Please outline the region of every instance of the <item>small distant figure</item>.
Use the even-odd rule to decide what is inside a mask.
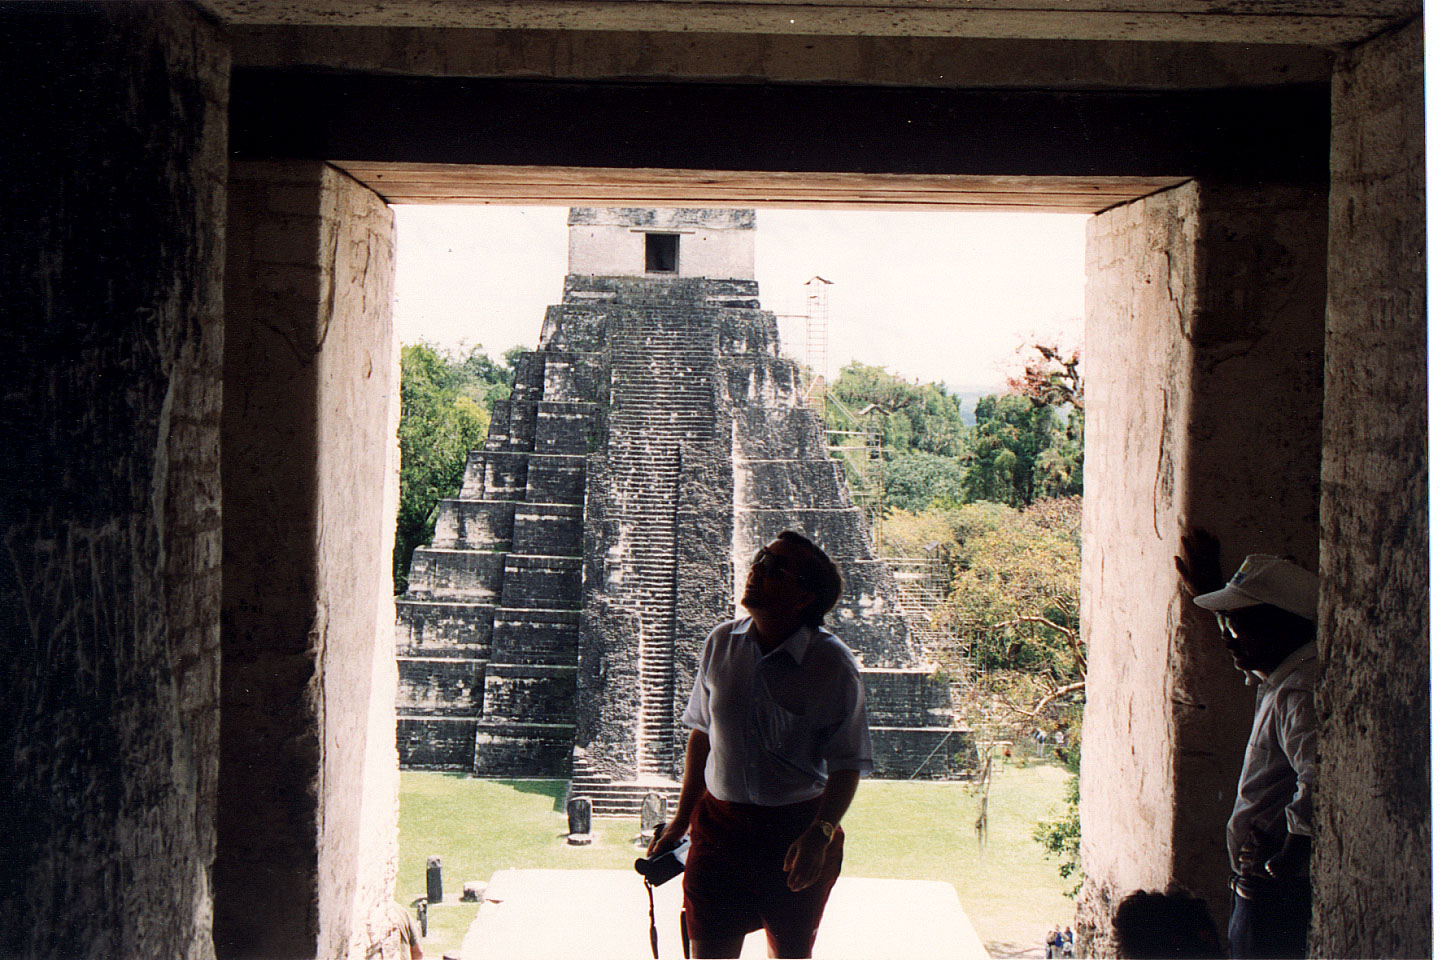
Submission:
[[[1191,958],[1205,960],[1224,956],[1216,926],[1204,902],[1191,894],[1179,890],[1170,892],[1134,891],[1120,902],[1112,920],[1119,957],[1128,960],[1165,960],[1169,958]]]
[[[1059,955],[1056,953],[1059,932],[1057,927],[1052,927],[1047,933],[1044,940],[1045,956],[1048,960],[1052,960]]]
[[[1047,734],[1044,730],[1036,729],[1033,735],[1035,741],[1037,758],[1043,754],[1047,738]]]
[[[1062,941],[1063,957],[1070,958],[1074,956],[1074,935],[1072,929],[1067,925],[1062,935]]]
[[[409,912],[399,903],[391,901],[388,906],[388,914],[392,922],[396,924],[400,942],[400,957],[404,960],[422,960],[423,952],[420,944],[421,936]]]

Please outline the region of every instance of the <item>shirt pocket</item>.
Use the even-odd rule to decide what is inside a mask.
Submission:
[[[783,759],[808,766],[812,760],[810,746],[811,730],[807,715],[793,712],[767,698],[762,698],[757,705],[757,725],[759,730],[761,746],[767,751]]]

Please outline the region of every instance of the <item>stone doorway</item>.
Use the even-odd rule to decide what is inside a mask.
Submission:
[[[717,175],[703,186],[680,187],[667,175],[352,164],[239,164],[232,189],[232,264],[246,250],[282,251],[288,263],[256,261],[249,274],[231,269],[231,344],[244,343],[236,322],[249,322],[265,346],[246,363],[238,349],[227,358],[227,376],[246,382],[248,409],[293,402],[298,382],[318,415],[304,438],[321,473],[298,476],[294,499],[269,497],[275,467],[257,454],[253,499],[268,508],[246,519],[227,509],[226,543],[254,542],[255,523],[272,535],[287,513],[299,563],[337,572],[335,579],[311,579],[318,606],[352,612],[343,640],[332,621],[317,644],[309,606],[296,606],[295,651],[259,657],[254,674],[302,668],[309,693],[281,727],[314,733],[317,750],[269,771],[280,794],[319,781],[316,801],[298,795],[276,808],[297,823],[319,823],[319,928],[345,929],[344,914],[387,888],[394,852],[372,840],[393,795],[394,747],[384,743],[394,682],[372,628],[386,613],[349,604],[372,575],[328,560],[340,530],[369,530],[384,561],[384,519],[395,468],[387,461],[396,377],[387,310],[393,233],[383,201],[489,199],[517,178],[559,203],[600,179],[640,202],[731,202],[772,181],[793,201],[854,206],[924,189],[926,204],[971,207],[1015,204],[1094,212],[1088,243],[1087,352],[1091,358],[1085,534],[1084,617],[1097,682],[1090,693],[1087,769],[1105,769],[1105,777],[1082,777],[1082,810],[1094,810],[1083,843],[1088,876],[1079,916],[1082,936],[1096,936],[1117,892],[1176,878],[1221,904],[1222,857],[1212,842],[1224,821],[1224,785],[1239,757],[1216,755],[1214,744],[1243,742],[1244,698],[1203,643],[1203,626],[1182,607],[1168,565],[1182,522],[1200,522],[1230,541],[1259,524],[1289,551],[1312,562],[1316,548],[1320,339],[1323,326],[1324,197],[1308,188],[1246,188],[1176,178],[1017,181],[996,179],[824,177],[805,179]],[[217,871],[217,933],[246,922],[234,912],[246,899],[222,896],[239,879],[274,870],[224,838],[274,824],[277,813],[225,801],[242,786],[221,776],[222,842]],[[241,563],[227,553],[226,608],[240,615],[249,589],[264,595],[276,570],[269,554]],[[275,445],[275,422],[249,418],[226,433],[227,452]],[[242,742],[277,729],[236,707],[227,713]],[[273,309],[288,298],[309,336],[275,329]],[[1280,394],[1243,410],[1216,411],[1251,393],[1261,378]],[[246,498],[244,469],[227,470],[226,497]],[[1238,453],[1267,466],[1237,477],[1229,469]],[[1179,810],[1181,796],[1215,796],[1205,811]],[[323,510],[339,496],[358,509],[343,520]],[[349,488],[363,467],[372,494],[357,498]],[[1143,836],[1124,825],[1154,823]]]

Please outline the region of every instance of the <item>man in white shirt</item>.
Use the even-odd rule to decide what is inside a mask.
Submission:
[[[741,603],[750,616],[718,625],[705,641],[690,702],[680,719],[690,729],[681,794],[672,820],[651,845],[652,854],[675,847],[688,831],[691,839],[684,880],[686,918],[694,958],[738,957],[747,932],[765,928],[771,957],[809,957],[826,900],[840,872],[845,835],[838,825],[854,796],[860,777],[872,768],[872,753],[858,664],[848,648],[821,625],[842,591],[838,568],[821,549],[800,534],[787,531],[759,551],[752,561]]]
[[[1219,581],[1218,544],[1201,530],[1183,539],[1184,557],[1177,557],[1177,567],[1195,594],[1195,604],[1215,612],[1222,636],[1238,668],[1247,674],[1247,683],[1258,682],[1256,710],[1227,833],[1233,893],[1229,933],[1232,958],[1305,957],[1311,906],[1309,861],[1313,832],[1316,732],[1314,693],[1318,665],[1315,641],[1319,578],[1288,560],[1264,554],[1251,554],[1222,589],[1210,589]]]

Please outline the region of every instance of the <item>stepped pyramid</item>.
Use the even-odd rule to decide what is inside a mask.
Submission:
[[[433,542],[413,555],[409,591],[398,601],[397,652],[401,680],[397,740],[403,766],[466,770],[483,776],[571,778],[571,793],[591,797],[596,815],[635,813],[645,792],[677,793],[686,733],[677,723],[693,683],[701,642],[715,624],[733,616],[750,555],[782,529],[802,530],[840,564],[847,588],[827,623],[855,652],[863,667],[878,777],[947,776],[971,745],[950,714],[947,691],[906,626],[893,574],[874,554],[863,514],[851,501],[839,462],[828,457],[821,421],[803,402],[799,370],[780,354],[775,314],[761,309],[753,271],[755,211],[723,209],[573,208],[569,215],[570,263],[561,304],[548,308],[538,349],[520,359],[512,398],[495,406],[485,448],[471,453],[459,497],[442,502]]]

